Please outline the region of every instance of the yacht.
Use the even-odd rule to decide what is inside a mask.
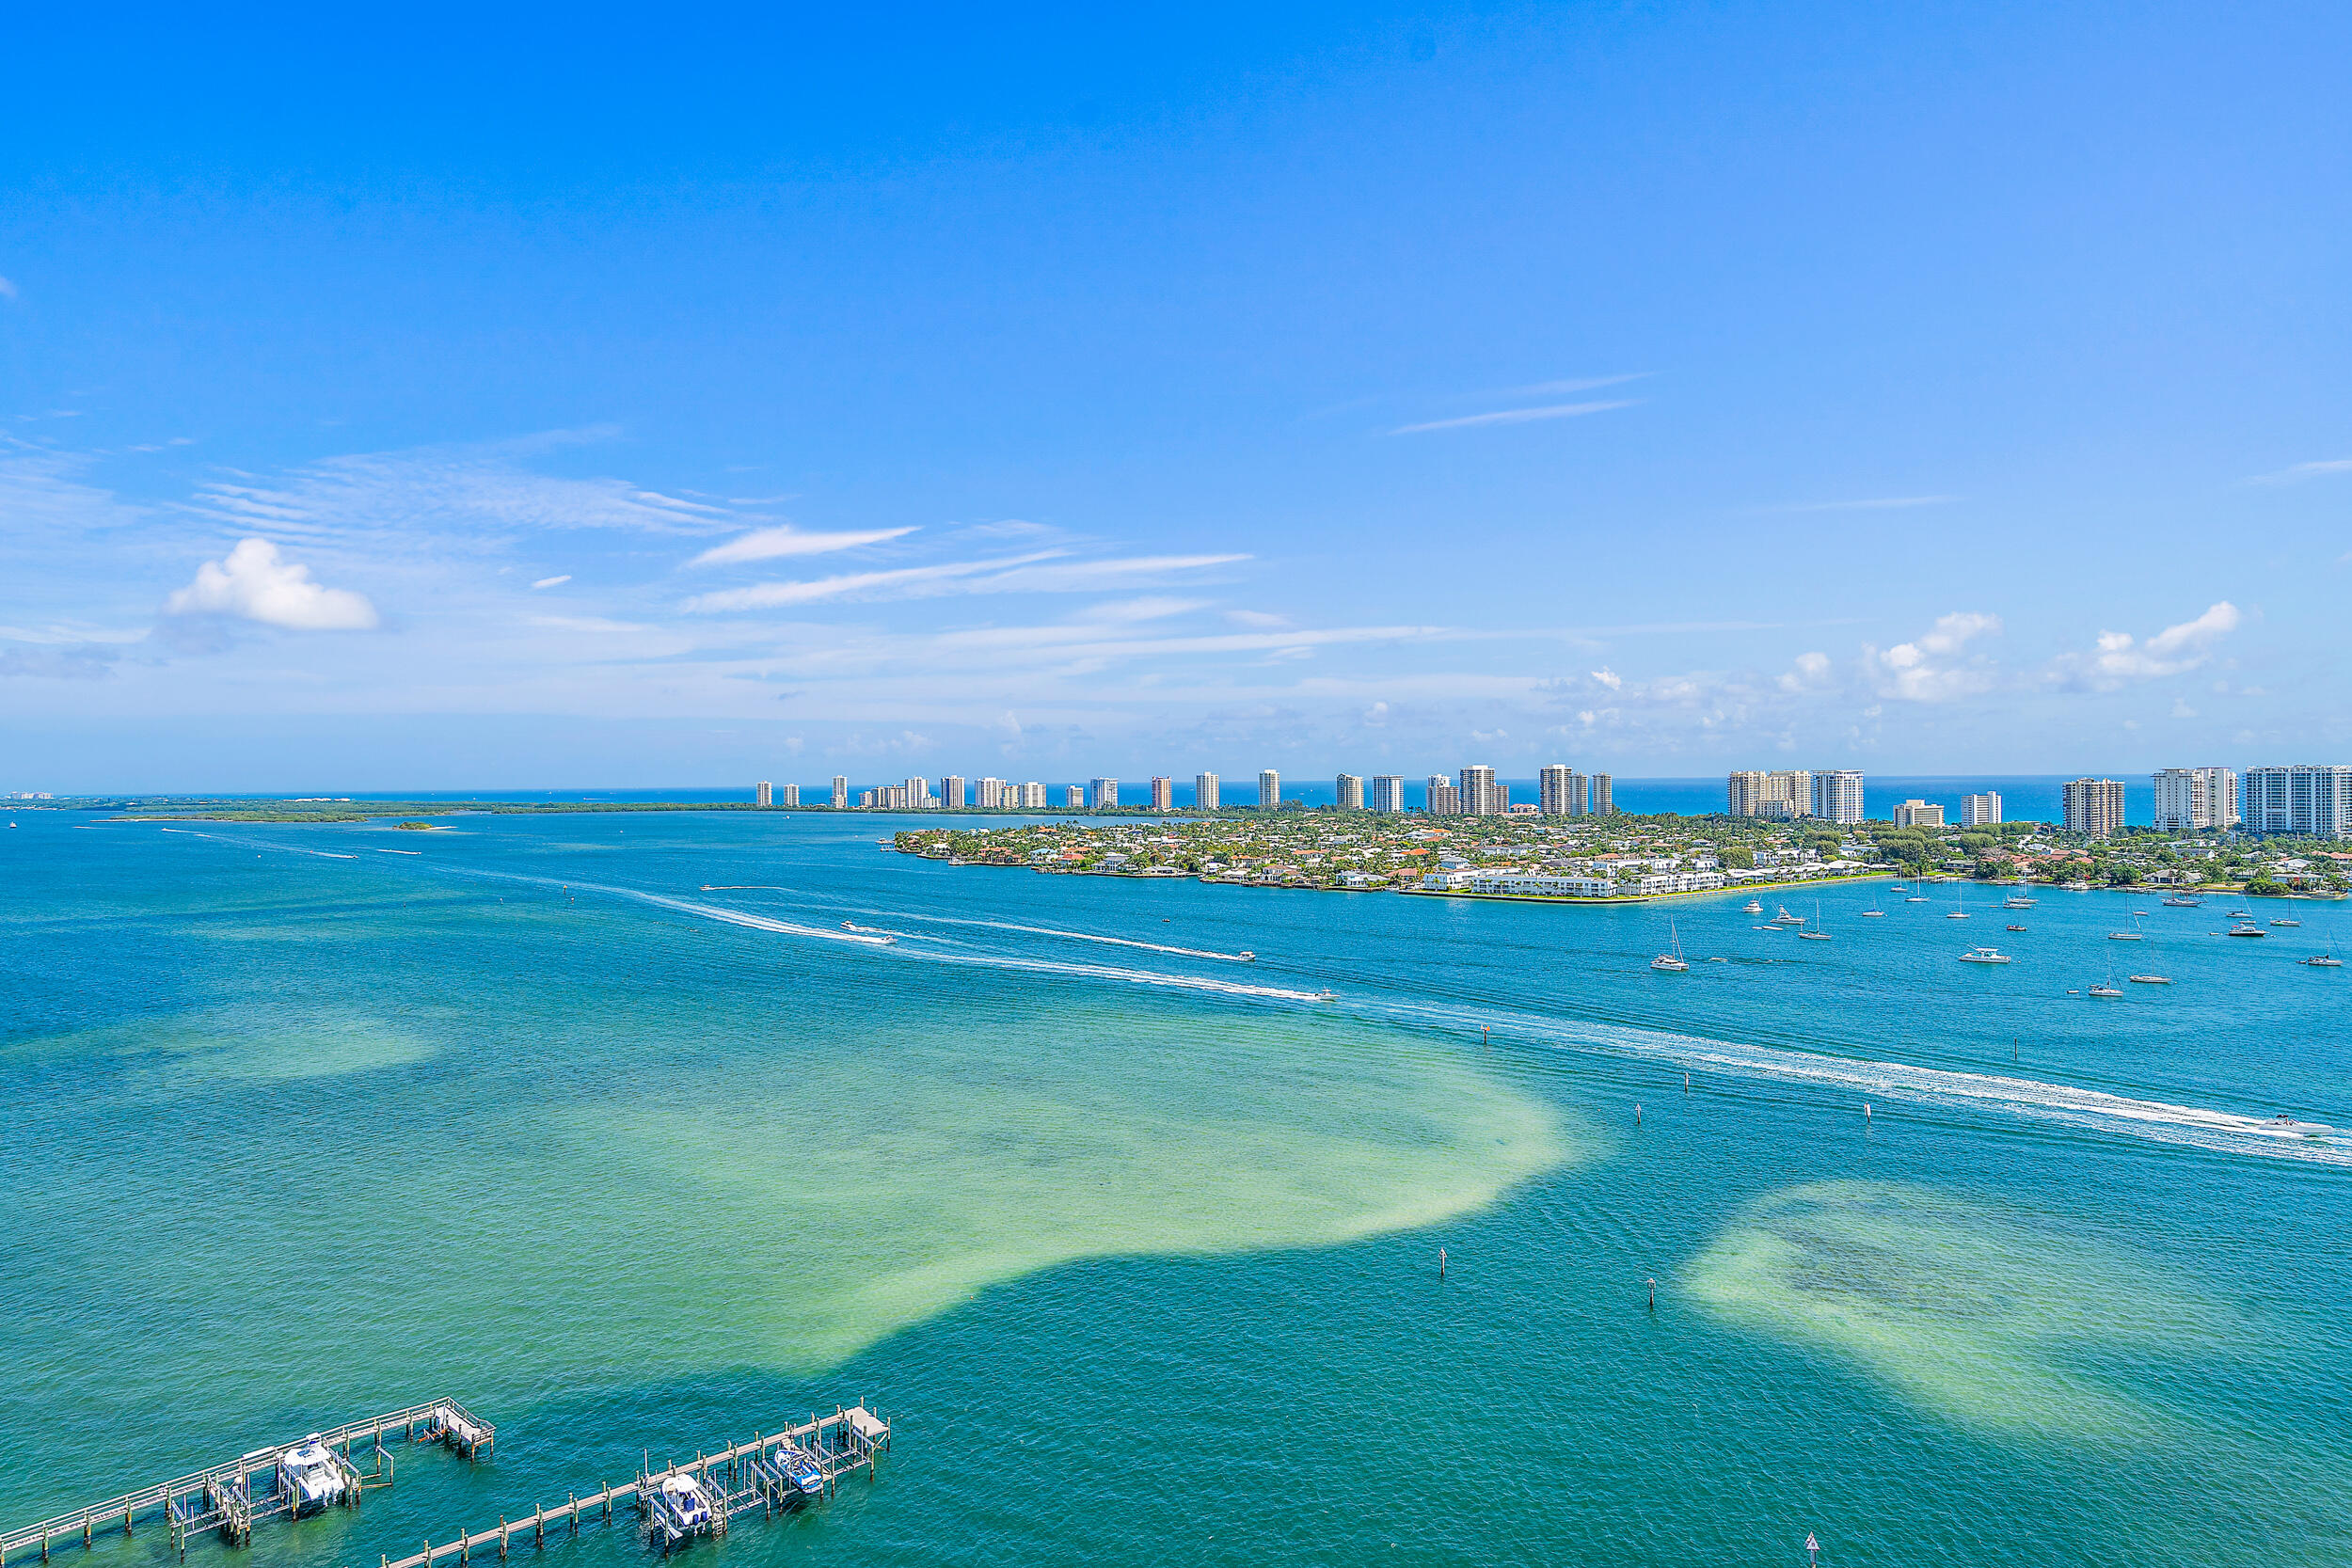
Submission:
[[[1672,943],[1672,951],[1659,955],[1652,959],[1649,967],[1654,971],[1669,973],[1687,972],[1690,966],[1682,955],[1675,927],[1670,918],[1670,940]]]
[[[1905,902],[1925,902],[1930,900],[1923,895],[1913,894],[1906,896]]]
[[[2121,989],[2106,983],[2090,986],[2087,992],[2090,997],[2098,998],[2112,998],[2121,997],[2123,993]]]
[[[1871,907],[1860,912],[1860,917],[1867,918],[1884,918],[1885,911],[1877,907],[1875,901]]]
[[[1983,964],[2008,964],[2013,960],[1992,947],[1978,946],[1960,956],[1960,961]]]
[[[291,1497],[291,1512],[296,1517],[342,1499],[346,1484],[342,1466],[321,1434],[313,1433],[280,1454],[278,1463],[279,1489]]]
[[[1741,907],[1741,912],[1752,915],[1759,915],[1764,911],[1760,901],[1753,898]]]
[[[2247,937],[2259,938],[2266,936],[2266,932],[2260,927],[2249,923],[2233,925],[2226,934],[2233,937]]]
[[[1780,906],[1774,918],[1777,923],[1788,926],[1804,926],[1806,918],[1788,911],[1785,906]]]
[[[2327,953],[2299,960],[2305,967],[2342,967],[2344,961]]]
[[[2229,916],[2232,920],[2243,920],[2249,921],[2254,918],[2251,911],[2247,910],[2230,911]]]

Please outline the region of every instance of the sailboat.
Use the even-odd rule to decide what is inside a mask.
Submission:
[[[1817,899],[1817,911],[1815,919],[1815,929],[1799,931],[1800,940],[1826,941],[1832,940],[1830,934],[1820,927],[1822,919],[1820,903]]]
[[[1956,886],[1956,903],[1954,911],[1947,911],[1947,918],[1959,919],[1970,918],[1969,912],[1964,910],[1964,883]]]
[[[2287,917],[2270,919],[2268,923],[2272,927],[2298,927],[2303,924],[2298,918]]]
[[[1690,967],[1679,946],[1678,934],[1670,916],[1670,938],[1672,948],[1671,952],[1660,954],[1652,959],[1649,967],[1658,972],[1676,973],[1687,972]]]
[[[2324,954],[2298,960],[2303,965],[2309,967],[2343,967],[2343,961],[2329,954]]]
[[[2090,986],[2086,993],[2091,998],[2120,998],[2123,993],[2121,989],[2112,985],[2110,976],[2107,982]]]
[[[2144,911],[2134,911],[2131,914],[2135,924],[2132,929],[2124,931],[2111,931],[2108,935],[2109,941],[2127,941],[2136,942],[2144,940],[2144,935],[2137,927],[2137,923]]]
[[[1867,918],[1884,918],[1885,911],[1878,907],[1877,901],[1873,899],[1871,907],[1860,912],[1861,917]]]

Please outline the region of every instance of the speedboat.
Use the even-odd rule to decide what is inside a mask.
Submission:
[[[877,928],[861,927],[846,919],[842,924],[842,928],[854,933],[877,939],[884,944],[894,943],[898,939],[896,935]]]
[[[2306,967],[2342,967],[2344,961],[2329,955],[2323,954],[2298,961]]]
[[[2169,977],[2153,974],[2135,974],[2128,977],[2132,983],[2147,985],[2169,985],[2173,983]]]
[[[280,1454],[278,1463],[279,1488],[290,1497],[294,1515],[298,1516],[342,1499],[346,1482],[340,1465],[321,1434],[313,1433]]]
[[[2013,959],[1991,947],[1978,946],[1960,956],[1960,961],[1983,964],[2009,964]]]
[[[654,1528],[665,1536],[672,1544],[712,1528],[711,1508],[699,1480],[683,1470],[663,1476],[655,1489],[651,1513]]]
[[[1254,952],[1249,950],[1242,950],[1235,955],[1237,958],[1244,961],[1254,961],[1255,956]]]
[[[787,1439],[780,1442],[775,1451],[775,1459],[787,1480],[802,1495],[812,1497],[821,1493],[824,1483],[823,1470],[814,1456],[799,1445]]]
[[[1790,926],[1801,926],[1805,924],[1805,917],[1792,913],[1781,905],[1774,918],[1776,922]]]

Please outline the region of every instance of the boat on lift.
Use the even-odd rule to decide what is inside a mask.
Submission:
[[[277,1464],[279,1488],[290,1498],[292,1514],[296,1517],[342,1500],[347,1484],[342,1467],[320,1433],[313,1433],[281,1453]]]
[[[648,1512],[651,1530],[668,1546],[709,1531],[714,1528],[712,1510],[705,1482],[683,1469],[663,1476],[654,1487]]]
[[[824,1475],[821,1464],[805,1449],[787,1438],[779,1442],[774,1451],[774,1462],[784,1472],[790,1484],[803,1497],[815,1497],[821,1494],[824,1484]]]

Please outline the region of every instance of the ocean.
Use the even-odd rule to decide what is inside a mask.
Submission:
[[[1842,885],[1795,902],[1833,941],[1759,930],[1734,897],[1593,910],[948,868],[876,846],[910,819],[775,813],[453,817],[445,827],[105,824],[87,813],[22,811],[0,835],[0,1170],[11,1205],[0,1287],[0,1528],[371,1412],[450,1394],[499,1425],[487,1461],[402,1449],[396,1481],[354,1511],[262,1526],[244,1552],[199,1540],[190,1562],[357,1568],[837,1403],[864,1399],[897,1421],[878,1479],[687,1555],[740,1563],[1799,1563],[1810,1531],[1831,1563],[2352,1561],[2351,1098],[2342,1068],[2350,972],[2295,961],[2352,945],[2352,913],[2329,904],[2258,905],[2305,924],[2231,941],[2220,904],[2168,910],[2143,895],[2042,893],[2030,911],[2000,911],[1981,890]],[[644,1560],[629,1531],[592,1528],[544,1550],[581,1568]],[[167,1560],[164,1531],[114,1529],[87,1553],[113,1568]],[[1646,967],[1675,939],[1693,962],[1678,976]],[[2011,953],[2008,967],[1955,962],[1974,943]]]

